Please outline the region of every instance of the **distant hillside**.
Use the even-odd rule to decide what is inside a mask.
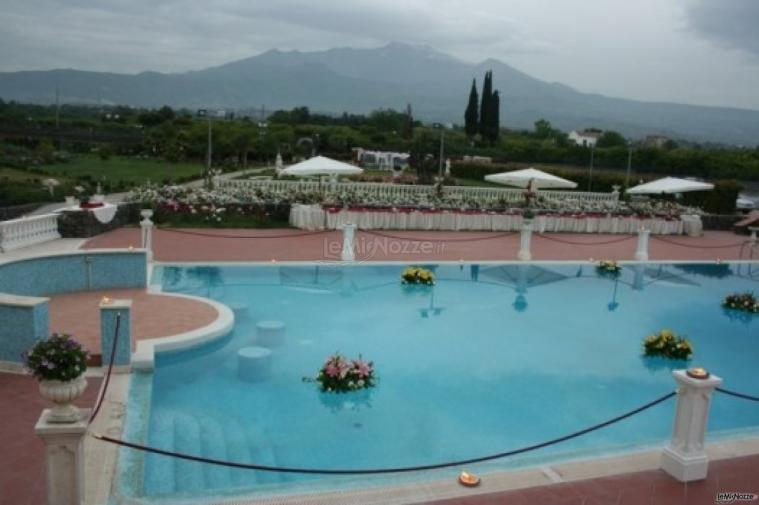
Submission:
[[[555,125],[566,130],[593,126],[606,129],[616,129],[629,136],[638,137],[648,134],[660,134],[696,140],[755,145],[759,142],[759,111],[628,100],[578,92],[569,87],[536,79],[492,58],[474,66],[428,48],[392,43],[377,49],[338,48],[317,52],[286,52],[271,50],[257,56],[202,70],[176,74],[145,72],[133,75],[67,70],[33,71],[0,73],[0,98],[47,103],[52,102],[56,86],[65,102],[128,104],[137,106],[242,107],[290,108],[301,104],[322,112],[367,112],[379,108],[403,108],[410,102],[418,118],[433,121],[463,123],[463,114],[472,77],[480,80],[486,70],[493,69],[495,86],[501,93],[501,121],[504,126],[530,128],[537,119],[547,118]]]

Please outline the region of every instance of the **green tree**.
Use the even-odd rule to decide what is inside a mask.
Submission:
[[[595,146],[599,148],[616,147],[622,147],[627,145],[627,141],[621,134],[613,130],[609,130],[604,132],[602,136],[598,140]]]
[[[489,118],[488,139],[491,143],[495,143],[498,141],[500,134],[500,100],[499,93],[496,89],[492,96],[490,105],[492,110]]]
[[[485,75],[483,83],[483,87],[481,97],[479,124],[479,132],[483,137],[487,138],[487,133],[491,120],[491,116],[492,110],[491,106],[492,94],[492,71],[488,71]]]
[[[414,126],[414,122],[411,105],[407,104],[405,121],[404,121],[402,133],[402,138],[408,140],[413,139]]]
[[[465,128],[466,134],[470,139],[478,133],[479,127],[478,95],[476,85],[476,79],[473,79],[467,107],[465,113]]]

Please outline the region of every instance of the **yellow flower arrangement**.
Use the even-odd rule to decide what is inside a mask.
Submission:
[[[420,267],[415,267],[414,266],[405,268],[401,275],[401,282],[404,284],[414,284],[433,285],[435,281],[435,276],[430,270]]]
[[[672,330],[664,329],[658,333],[645,337],[643,344],[646,356],[661,356],[672,359],[689,359],[693,353],[693,348],[691,343],[687,339],[677,336]]]

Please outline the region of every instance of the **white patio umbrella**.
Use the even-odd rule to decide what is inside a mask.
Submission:
[[[316,156],[309,159],[289,166],[280,172],[283,175],[302,176],[325,175],[329,175],[333,176],[359,174],[363,172],[362,168],[346,163],[322,156]]]
[[[539,189],[576,188],[577,184],[573,182],[547,173],[533,168],[532,168],[493,174],[485,176],[485,180],[491,182],[524,188],[530,187],[534,190]]]
[[[712,190],[715,185],[698,181],[671,177],[666,177],[660,179],[636,186],[627,190],[627,194],[660,194],[664,193],[668,194],[681,193],[695,191],[701,191]]]

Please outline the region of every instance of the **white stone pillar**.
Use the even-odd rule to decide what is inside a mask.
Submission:
[[[147,209],[141,211],[141,215],[143,219],[140,224],[142,235],[142,247],[146,250],[147,259],[150,263],[153,261],[152,240],[152,232],[154,223],[150,220],[154,211]]]
[[[43,442],[45,446],[46,492],[46,505],[81,505],[84,501],[84,450],[83,443],[87,428],[87,420],[90,414],[90,409],[82,409],[80,421],[72,423],[53,423],[49,422],[50,409],[45,409],[35,427],[35,433]]]
[[[531,223],[524,222],[521,229],[520,244],[520,248],[517,257],[519,260],[528,261],[532,258],[530,249],[531,243],[532,226]]]
[[[664,450],[661,462],[661,468],[680,482],[687,482],[704,479],[707,475],[708,459],[704,450],[704,443],[711,398],[714,389],[722,383],[722,378],[712,375],[705,379],[699,379],[688,376],[686,370],[677,370],[672,372],[678,386],[677,405],[672,438]]]
[[[648,250],[648,245],[650,233],[650,230],[645,229],[641,228],[638,233],[638,237],[637,248],[635,254],[635,259],[638,261],[648,261],[649,257]]]
[[[759,231],[759,227],[748,227],[751,232],[750,239],[749,239],[752,246],[756,245],[757,243],[757,231]]]
[[[343,246],[341,256],[342,261],[355,261],[354,242],[355,231],[356,225],[351,223],[347,223],[342,226],[343,232]]]

